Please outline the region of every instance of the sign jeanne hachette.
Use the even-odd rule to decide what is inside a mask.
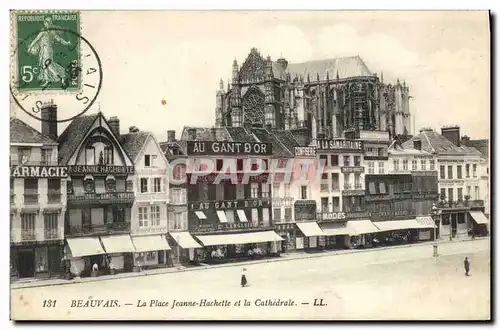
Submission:
[[[11,177],[20,178],[64,178],[68,177],[68,168],[65,166],[11,166]]]

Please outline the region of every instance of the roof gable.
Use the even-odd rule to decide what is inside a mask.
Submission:
[[[428,152],[433,153],[445,155],[475,155],[480,156],[480,152],[473,148],[461,145],[462,146],[458,146],[443,136],[431,130],[424,130],[401,145],[405,148],[413,148],[413,141],[416,139],[420,139],[422,145],[422,149]]]
[[[96,115],[83,115],[76,118],[70,123],[59,137],[58,139],[59,147],[58,153],[59,159],[59,164],[67,164],[72,156],[76,151],[78,147],[83,141],[84,138],[96,120],[98,116]]]
[[[57,145],[57,142],[53,140],[49,137],[41,133],[26,123],[16,118],[10,118],[10,143],[36,143],[52,145]]]
[[[131,133],[120,135],[119,139],[118,139],[123,148],[128,154],[134,163],[136,162],[138,157],[140,153],[143,149],[151,133],[147,132],[134,132],[136,133]]]

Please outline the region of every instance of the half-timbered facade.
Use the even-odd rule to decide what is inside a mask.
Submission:
[[[135,249],[130,237],[131,221],[131,208],[134,202],[134,163],[119,141],[120,132],[119,119],[113,116],[107,120],[100,111],[98,114],[81,116],[73,120],[59,138],[59,163],[68,166],[69,177],[67,185],[67,208],[65,224],[65,233],[67,244],[66,254],[71,261],[71,272],[78,276],[88,276],[95,263],[102,273],[112,268],[117,271],[131,271],[133,267],[133,253]]]

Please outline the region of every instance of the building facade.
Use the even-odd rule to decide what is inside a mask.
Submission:
[[[474,230],[478,232],[483,232],[488,221],[484,214],[484,201],[487,197],[488,191],[481,191],[481,171],[485,162],[478,150],[461,144],[460,128],[456,126],[443,127],[440,134],[430,129],[422,129],[419,134],[404,143],[402,148],[413,148],[415,141],[424,150],[434,155],[436,169],[439,173],[439,200],[438,204],[440,215],[439,237],[446,239],[468,235],[469,231]]]
[[[276,129],[292,129],[300,127],[307,127],[312,138],[334,138],[343,137],[343,132],[350,130],[376,130],[389,131],[391,135],[408,134],[410,129],[409,88],[405,83],[401,84],[399,79],[395,85],[384,83],[383,74],[379,77],[371,72],[359,56],[330,59],[300,63],[289,63],[284,57],[273,62],[269,56],[265,59],[254,47],[240,67],[235,59],[232,68],[232,78],[225,90],[221,79],[216,96],[216,126],[249,126],[257,124]]]
[[[148,132],[135,131],[135,127],[131,127],[130,132],[119,136],[119,140],[124,149],[134,162],[135,170],[135,176],[134,187],[135,199],[131,209],[131,237],[135,248],[134,259],[134,267],[139,268],[147,268],[166,267],[169,263],[169,253],[171,249],[167,241],[168,227],[168,208],[169,196],[168,163],[163,152],[152,133]]]
[[[169,236],[169,241],[172,247],[172,260],[174,264],[188,263],[194,259],[195,249],[203,248],[192,236],[189,232],[188,221],[187,192],[186,171],[187,167],[186,142],[176,140],[175,131],[169,130],[167,133],[167,141],[160,143],[161,148],[169,162],[169,170],[170,198],[168,206]]]
[[[186,127],[179,140],[185,141],[188,159],[187,173],[188,223],[190,232],[200,242],[204,249],[198,249],[194,258],[208,262],[215,262],[221,259],[246,258],[249,254],[270,255],[278,252],[278,242],[282,240],[273,230],[271,197],[271,184],[267,182],[268,176],[267,166],[271,163],[273,153],[272,144],[266,141],[265,130],[256,128],[249,132],[242,128],[200,128]],[[227,177],[219,182],[215,181],[218,175],[237,174],[232,178]]]
[[[11,277],[13,280],[27,278],[46,278],[60,275],[64,243],[64,219],[66,211],[66,179],[68,175],[68,167],[58,165],[57,123],[51,122],[42,122],[42,133],[34,129],[27,124],[16,118],[11,118],[10,123],[10,262]],[[42,105],[41,114],[43,119],[50,119],[55,108],[51,103]]]
[[[100,111],[97,115],[81,116],[73,120],[63,133],[59,137],[59,163],[68,167],[69,176],[67,184],[67,210],[65,219],[66,255],[71,264],[71,273],[77,276],[90,276],[94,263],[99,269],[99,273],[105,273],[112,269],[116,272],[133,270],[135,248],[130,237],[132,206],[134,202],[134,163],[119,141],[120,131],[119,119],[113,116],[107,120]]]

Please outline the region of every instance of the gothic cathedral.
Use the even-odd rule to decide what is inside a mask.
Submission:
[[[410,131],[409,89],[404,82],[402,86],[399,81],[394,85],[384,83],[382,74],[380,78],[371,72],[359,56],[305,62],[292,64],[282,57],[274,62],[269,56],[265,60],[254,47],[241,67],[234,59],[232,70],[232,80],[225,92],[222,79],[216,95],[216,126],[241,126],[245,127],[258,126],[273,129],[286,130],[306,127],[310,131],[312,139],[342,137],[347,132],[358,132],[362,130],[377,130],[388,131],[392,137],[399,135],[408,135]]]

